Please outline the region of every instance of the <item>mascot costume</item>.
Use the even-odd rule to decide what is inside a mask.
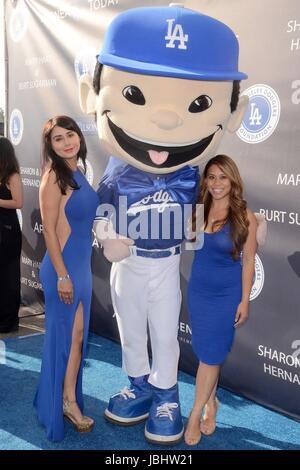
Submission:
[[[120,14],[111,23],[106,34],[93,79],[87,75],[81,76],[80,101],[82,110],[87,113],[96,113],[99,136],[108,151],[117,158],[111,159],[99,186],[101,217],[104,221],[110,204],[115,210],[110,220],[102,222],[109,227],[110,236],[102,241],[105,256],[113,263],[111,273],[111,293],[122,345],[123,367],[129,377],[130,385],[111,397],[105,415],[110,421],[122,425],[131,425],[146,419],[145,436],[148,441],[167,445],[178,442],[184,433],[178,393],[177,376],[179,349],[177,337],[181,299],[179,266],[181,247],[184,235],[175,233],[179,218],[169,217],[169,235],[165,236],[163,224],[165,215],[196,202],[199,178],[197,163],[213,157],[225,131],[235,132],[239,127],[248,103],[246,96],[239,96],[239,83],[248,76],[238,70],[238,41],[230,28],[215,19],[178,5],[164,7],[145,7],[131,9]],[[151,342],[152,362],[150,366],[147,343],[149,330]],[[147,228],[135,238],[133,227],[137,232],[142,225]],[[121,221],[120,213],[125,214],[126,222]]]

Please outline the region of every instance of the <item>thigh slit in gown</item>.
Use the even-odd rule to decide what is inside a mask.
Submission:
[[[92,241],[92,228],[96,210],[99,203],[98,196],[86,180],[82,172],[78,170],[72,173],[80,189],[74,190],[65,205],[65,214],[71,230],[62,251],[62,257],[73,284],[74,295],[72,304],[66,304],[59,299],[57,288],[57,275],[47,251],[42,262],[40,272],[40,279],[43,286],[45,298],[45,336],[39,385],[34,401],[37,411],[39,421],[45,426],[48,439],[55,441],[62,440],[64,436],[63,409],[63,384],[71,348],[73,328],[76,313],[81,302],[82,303],[83,313],[83,327],[84,331],[81,361],[76,384],[76,400],[79,407],[83,413],[82,375],[83,363],[86,351],[90,313],[92,286],[91,261]]]
[[[222,364],[230,350],[233,342],[235,329],[234,324],[236,311],[242,296],[242,267],[241,260],[234,260],[230,253],[233,247],[228,222],[219,231],[212,233],[204,233],[204,246],[195,253],[188,289],[188,302],[192,331],[192,347],[199,361],[212,365]]]

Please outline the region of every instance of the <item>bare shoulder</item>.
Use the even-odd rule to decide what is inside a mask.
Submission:
[[[59,186],[58,186],[55,172],[51,169],[47,169],[44,173],[41,180],[40,189],[40,193],[43,194],[49,194],[58,195],[60,192]]]
[[[10,186],[14,184],[17,184],[21,182],[21,178],[20,174],[16,172],[17,173],[13,173],[9,178],[8,182],[8,186]]]
[[[54,171],[50,168],[49,168],[45,170],[42,176],[41,182],[40,186],[41,188],[49,185],[50,186],[57,184],[56,180],[56,176]]]
[[[247,209],[247,217],[250,224],[251,225],[256,227],[257,225],[257,220],[253,212],[248,208]]]

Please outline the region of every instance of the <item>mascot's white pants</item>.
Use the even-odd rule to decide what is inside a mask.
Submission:
[[[177,338],[178,332],[178,324],[181,302],[179,262],[180,262],[180,255],[175,255],[164,258],[157,259],[141,257],[132,254],[120,262],[113,263],[111,271],[111,291],[114,310],[116,314],[122,347],[123,359],[123,368],[128,375],[134,377],[145,375],[150,373],[149,382],[156,387],[164,389],[172,387],[177,381],[177,373],[179,354],[179,346]],[[150,368],[147,344],[147,324],[149,325],[152,353],[152,367]]]

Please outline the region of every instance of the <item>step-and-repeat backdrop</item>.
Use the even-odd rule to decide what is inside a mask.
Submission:
[[[222,371],[221,385],[300,420],[300,294],[300,164],[300,13],[298,0],[239,0],[192,0],[181,2],[186,6],[219,19],[231,27],[237,34],[240,45],[240,69],[248,73],[249,80],[242,82],[242,93],[249,95],[249,106],[242,125],[235,135],[226,135],[220,150],[234,158],[238,164],[245,183],[247,200],[251,209],[263,213],[268,221],[268,236],[266,245],[258,251],[251,300],[250,320],[237,333],[234,346]],[[69,114],[78,122],[87,140],[88,148],[88,180],[96,187],[109,158],[100,148],[94,119],[81,114],[78,98],[78,79],[84,71],[92,73],[105,30],[115,15],[128,8],[150,5],[146,0],[6,0],[5,4],[6,50],[8,61],[8,135],[14,144],[20,164],[25,193],[25,206],[19,213],[23,231],[22,274],[22,301],[40,311],[43,307],[43,295],[38,273],[45,248],[38,204],[38,193],[41,173],[40,150],[43,124],[48,118],[58,114]],[[94,286],[91,326],[92,331],[111,338],[119,338],[110,299],[109,279],[110,265],[104,258],[101,249],[94,239],[93,260]],[[186,305],[186,289],[192,258],[190,252],[183,255],[181,273],[183,304],[179,327],[179,338],[181,349],[180,368],[194,374],[197,364],[191,348],[191,333]],[[169,2],[151,0],[151,5],[167,5]]]

